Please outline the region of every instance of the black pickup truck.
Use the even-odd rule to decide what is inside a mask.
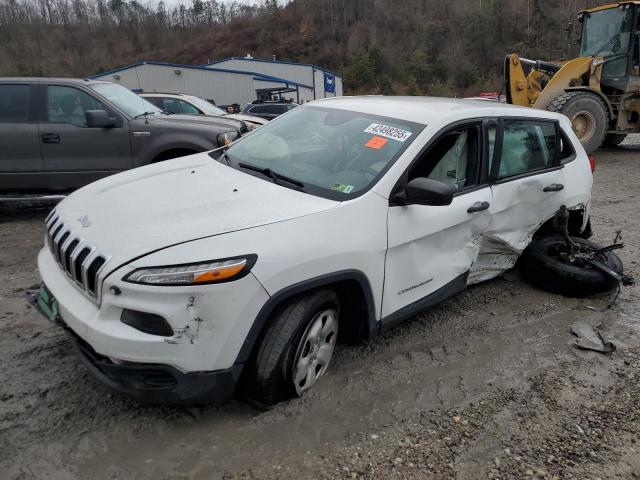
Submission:
[[[217,148],[229,143],[248,131],[243,121],[224,118],[184,115],[169,115],[131,91],[117,84],[101,81],[73,79],[33,78],[0,78],[0,195],[16,193],[33,194],[71,191],[103,177],[143,165]]]

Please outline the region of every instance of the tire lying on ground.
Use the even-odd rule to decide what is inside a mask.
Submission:
[[[617,286],[617,281],[607,274],[585,262],[577,261],[573,263],[561,259],[563,253],[567,251],[565,239],[559,235],[552,235],[534,239],[523,254],[522,261],[525,276],[531,283],[540,288],[547,291],[574,297],[583,297],[611,290]],[[603,253],[602,258],[608,266],[620,273],[623,273],[623,266],[619,257],[612,252]],[[592,251],[600,249],[600,246],[590,241],[575,237],[571,237],[582,251]]]

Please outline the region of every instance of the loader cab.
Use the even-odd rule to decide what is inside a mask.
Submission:
[[[625,2],[615,5],[595,8],[591,10],[580,12],[578,18],[582,25],[580,45],[580,57],[604,57],[601,85],[623,91],[628,91],[629,75],[640,75],[640,61],[638,45],[638,13],[640,5],[633,2]]]

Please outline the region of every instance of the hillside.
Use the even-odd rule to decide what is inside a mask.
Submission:
[[[134,0],[0,0],[0,75],[84,76],[140,60],[161,60],[179,63],[202,63],[227,56],[251,54],[257,58],[271,58],[274,54],[280,59],[315,63],[343,74],[347,93],[398,93],[444,95],[464,94],[500,88],[502,63],[505,54],[514,50],[523,55],[546,59],[567,57],[574,47],[567,38],[565,27],[579,9],[592,6],[598,2],[581,0],[457,0],[447,3],[440,0],[294,0],[287,4],[266,0],[252,6],[199,0],[170,9],[162,3],[146,6]]]

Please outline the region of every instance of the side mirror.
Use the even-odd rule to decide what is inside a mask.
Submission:
[[[405,204],[414,204],[432,206],[443,206],[450,205],[453,200],[453,195],[454,191],[452,187],[442,182],[424,177],[419,177],[408,182],[405,188],[404,194],[399,195],[395,198]]]
[[[105,110],[89,110],[85,112],[86,122],[87,127],[94,128],[112,128],[116,126],[116,118],[109,116]]]

